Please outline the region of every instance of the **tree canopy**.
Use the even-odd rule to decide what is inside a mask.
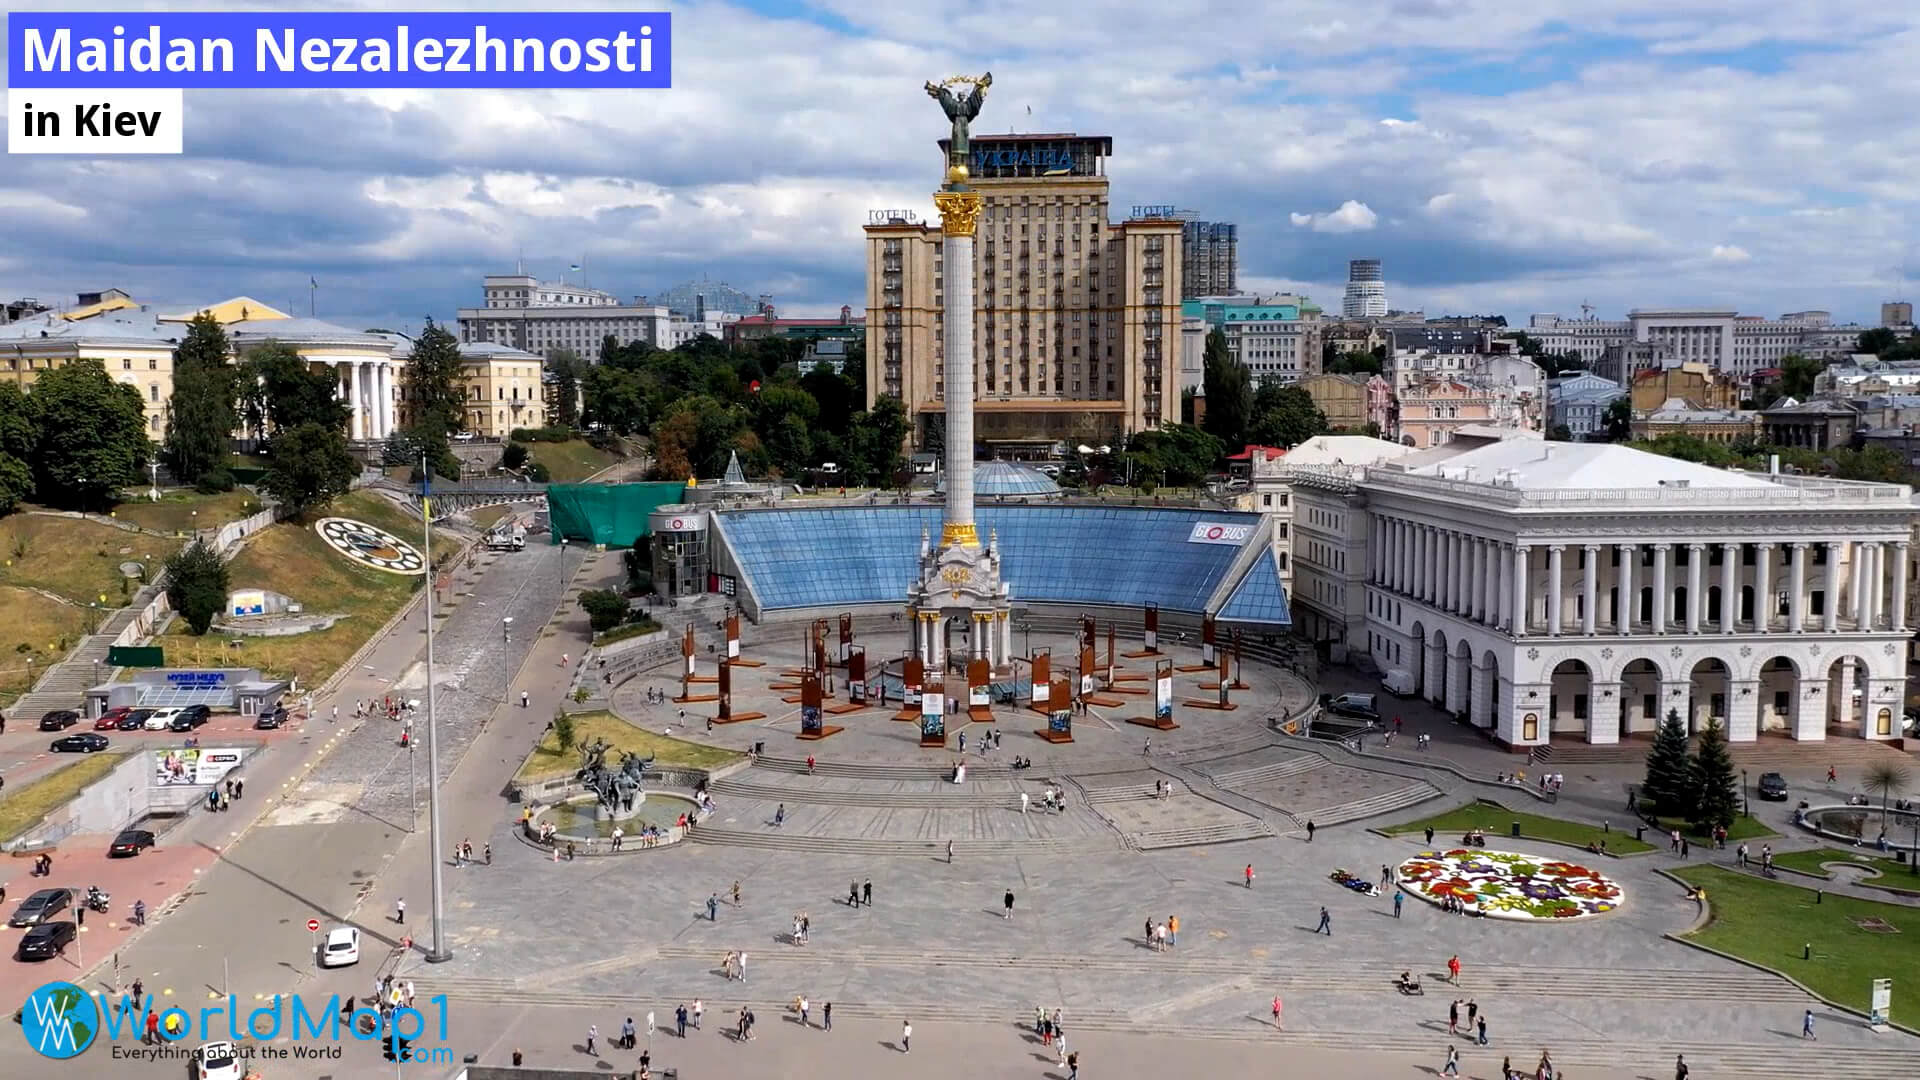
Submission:
[[[236,407],[237,388],[234,370],[228,362],[230,344],[222,326],[204,311],[189,321],[185,335],[173,354],[173,383],[163,455],[171,472],[182,483],[197,484],[217,470],[224,472],[238,418]]]
[[[242,409],[247,427],[265,437],[309,423],[345,433],[350,417],[348,406],[339,396],[336,376],[330,370],[318,370],[286,344],[270,341],[248,352],[239,370]]]
[[[275,436],[269,466],[261,482],[262,489],[297,515],[327,504],[335,498],[348,492],[360,469],[340,429],[309,422],[281,431]]]
[[[37,433],[25,394],[14,383],[0,383],[0,514],[8,513],[33,494],[33,466]]]
[[[1307,391],[1296,385],[1263,383],[1254,397],[1247,438],[1247,442],[1261,445],[1283,447],[1295,446],[1328,430],[1326,417]]]
[[[1250,372],[1231,357],[1224,333],[1217,328],[1209,332],[1206,339],[1203,364],[1204,430],[1221,442],[1228,452],[1235,452],[1246,443],[1248,426],[1253,407],[1253,395]]]
[[[112,503],[119,489],[143,481],[142,471],[151,454],[141,394],[135,387],[110,379],[99,360],[77,360],[41,374],[25,401],[34,426],[34,487],[42,501],[67,508],[97,509]]]
[[[194,635],[205,635],[213,619],[225,607],[229,583],[228,569],[223,559],[204,539],[196,539],[193,543],[170,557],[165,564],[168,597],[173,609],[181,615]]]

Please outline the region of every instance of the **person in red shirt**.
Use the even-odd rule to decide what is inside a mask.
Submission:
[[[1451,981],[1458,986],[1461,967],[1459,958],[1456,954],[1450,958],[1447,965]]]

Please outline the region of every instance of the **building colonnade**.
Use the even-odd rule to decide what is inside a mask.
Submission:
[[[365,359],[336,360],[329,358],[316,361],[333,366],[339,383],[338,395],[350,411],[349,438],[358,441],[385,440],[397,430],[396,415],[397,387],[395,382],[396,364],[387,360]]]

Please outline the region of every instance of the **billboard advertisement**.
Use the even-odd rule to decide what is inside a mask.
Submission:
[[[1168,720],[1172,718],[1173,704],[1173,679],[1170,673],[1163,672],[1156,680],[1155,697],[1155,717],[1160,720]]]
[[[202,786],[218,783],[242,761],[246,751],[236,748],[194,748],[159,749],[154,751],[155,770],[154,783],[163,786]]]

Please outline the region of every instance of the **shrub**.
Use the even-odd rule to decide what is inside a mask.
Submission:
[[[225,467],[217,467],[202,474],[195,484],[195,491],[200,494],[209,495],[232,491],[236,485],[234,475]]]
[[[551,725],[558,748],[563,754],[574,746],[576,736],[576,730],[574,721],[570,714],[560,709],[556,713]]]
[[[528,459],[529,453],[526,446],[522,443],[510,441],[504,447],[501,455],[500,464],[504,469],[516,470],[524,466]]]
[[[511,430],[509,434],[510,441],[523,443],[536,442],[548,442],[553,443],[570,441],[574,436],[574,432],[569,428],[562,426],[549,426],[538,428],[516,428]]]
[[[172,607],[185,618],[192,633],[197,636],[205,634],[216,614],[224,608],[228,592],[228,569],[220,556],[202,540],[192,544],[167,560],[165,570],[168,580],[167,594]]]
[[[626,621],[630,609],[625,598],[613,590],[597,589],[583,592],[579,598],[579,605],[588,613],[591,628],[597,633],[612,629]]]
[[[538,462],[533,462],[528,468],[528,478],[534,483],[549,483],[551,479],[551,473],[547,466]]]

